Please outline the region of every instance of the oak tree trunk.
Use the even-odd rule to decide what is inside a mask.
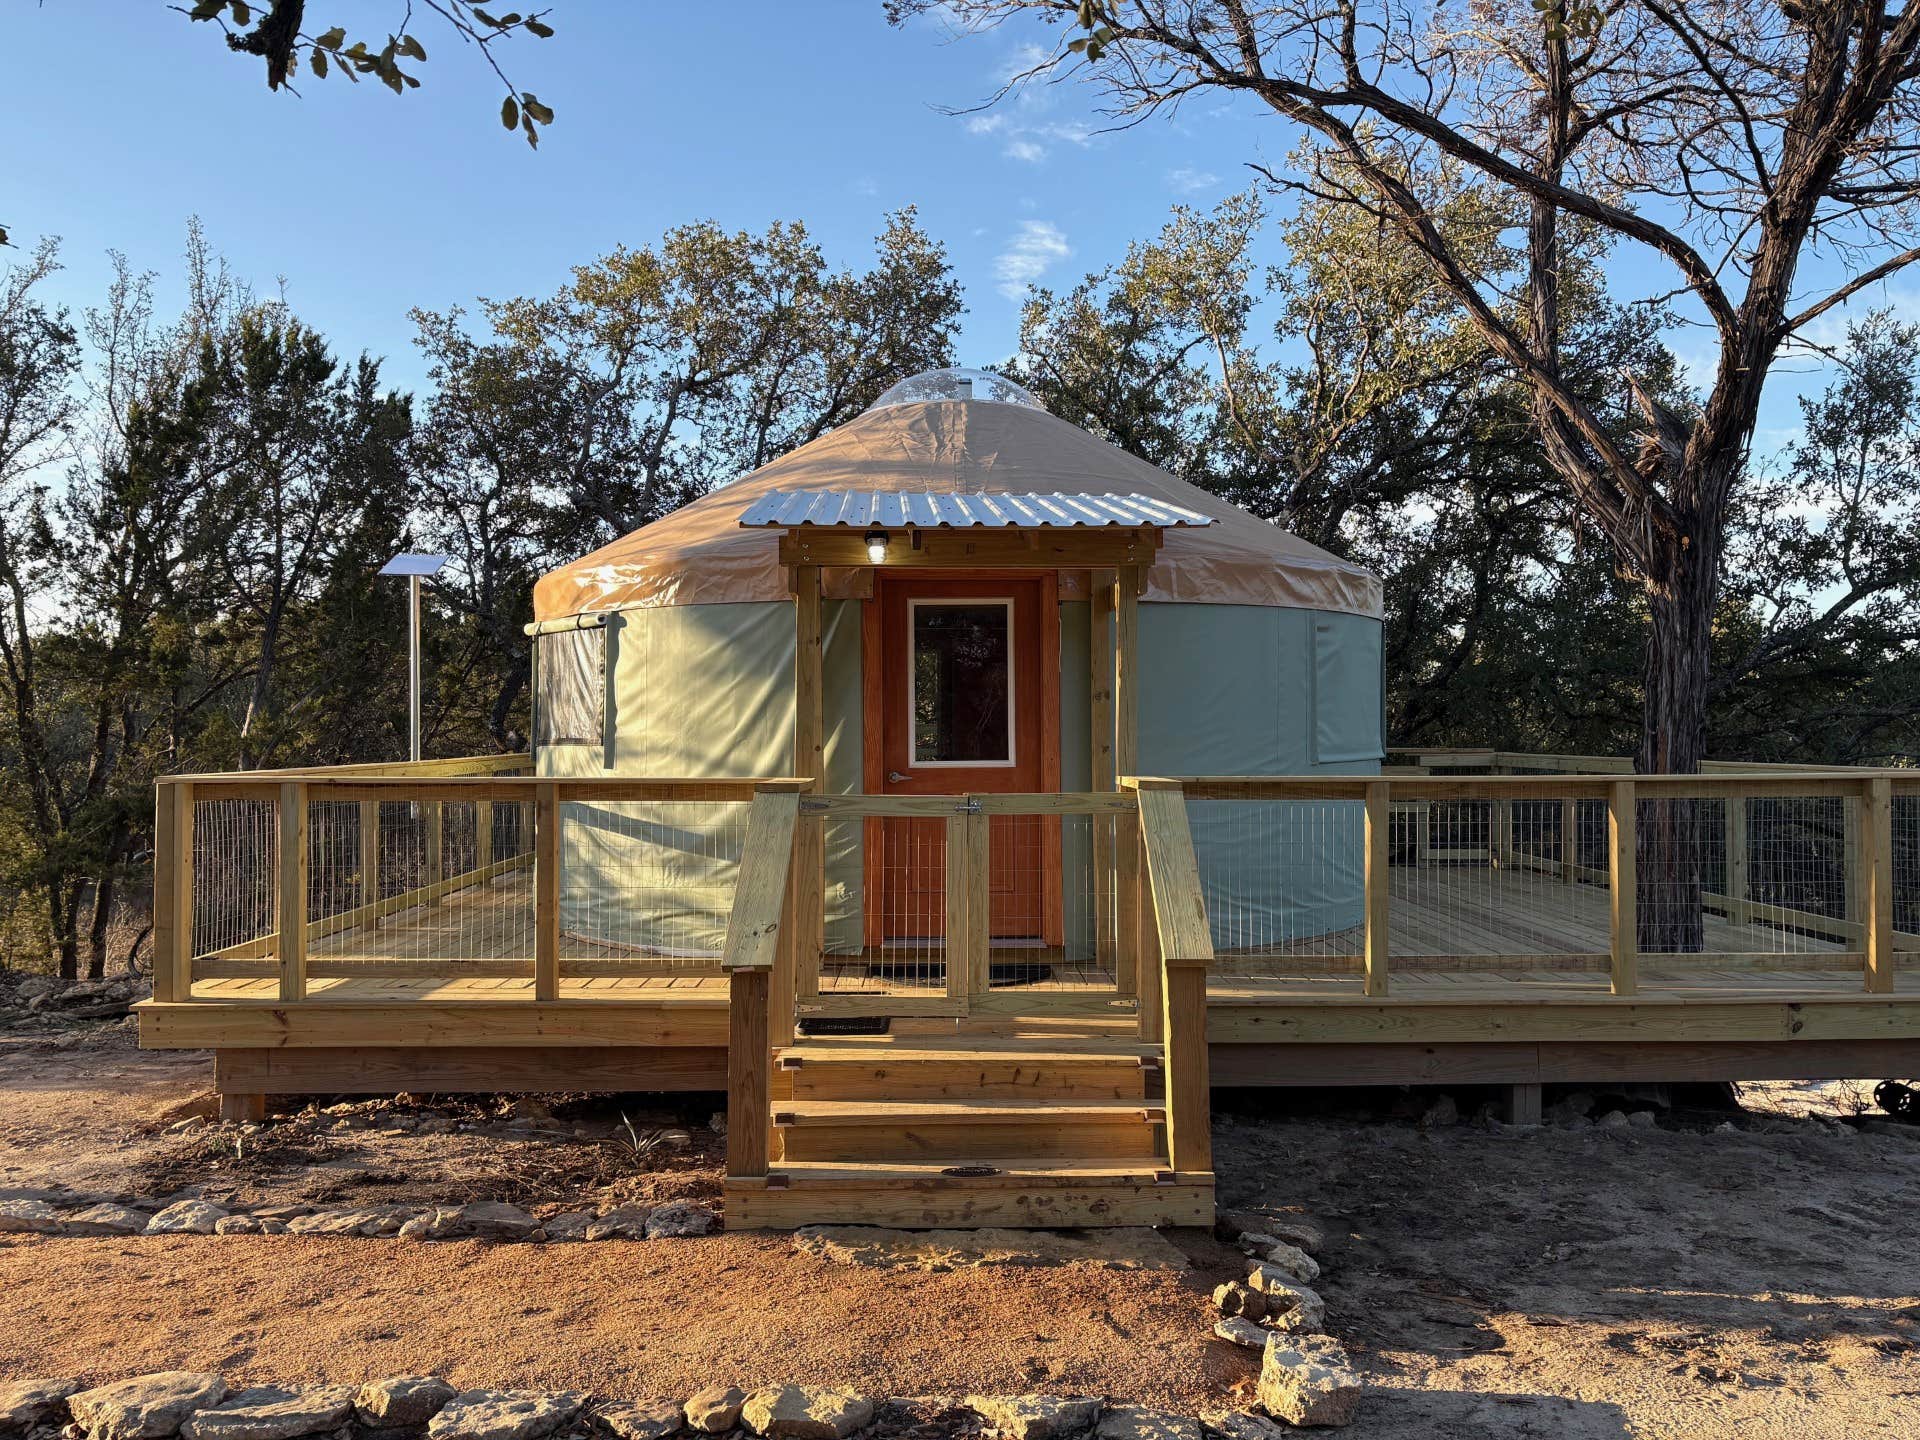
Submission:
[[[1684,560],[1668,583],[1649,587],[1642,737],[1636,768],[1643,774],[1696,774],[1705,758],[1712,623],[1717,589],[1717,563],[1683,563],[1708,559],[1683,553]],[[1693,953],[1703,949],[1705,832],[1699,800],[1642,799],[1637,807],[1638,948],[1645,953]]]

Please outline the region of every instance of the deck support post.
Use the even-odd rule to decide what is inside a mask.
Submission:
[[[1212,1168],[1210,1129],[1210,1064],[1208,1034],[1207,973],[1214,955],[1183,790],[1176,781],[1140,780],[1137,785],[1143,870],[1151,905],[1142,917],[1143,947],[1150,945],[1158,976],[1160,1033],[1165,1077],[1166,1127],[1170,1167],[1176,1172],[1209,1172]]]
[[[279,1000],[298,1001],[307,997],[307,914],[309,869],[309,834],[307,786],[297,781],[280,784],[278,802],[278,868],[277,953],[279,964]]]
[[[421,805],[423,831],[424,875],[427,906],[437,906],[442,902],[438,884],[445,876],[444,847],[444,814],[442,804],[436,800]]]
[[[559,996],[561,816],[557,784],[547,781],[535,787],[534,929],[535,933],[534,994],[535,1001],[555,1001]]]
[[[968,812],[949,815],[945,822],[945,985],[947,998],[964,1007],[970,994],[984,994],[990,987],[990,815]]]
[[[1115,708],[1113,624],[1116,578],[1112,570],[1092,571],[1089,602],[1090,789],[1110,792],[1115,786]],[[1096,958],[1099,964],[1115,969],[1120,994],[1133,993],[1132,977],[1121,972],[1116,963],[1118,937],[1114,887],[1116,821],[1113,816],[1091,816],[1091,842]]]
[[[1517,1126],[1536,1126],[1542,1124],[1542,1086],[1537,1083],[1522,1083],[1506,1086],[1506,1124]]]
[[[1612,781],[1608,787],[1610,915],[1610,972],[1612,993],[1620,997],[1637,994],[1637,854],[1635,792],[1634,781]]]
[[[258,1093],[241,1093],[221,1092],[219,1096],[219,1118],[224,1123],[262,1123],[266,1117],[266,1095]]]
[[[491,800],[483,799],[475,802],[475,869],[484,873],[492,864],[494,859],[493,831],[494,825],[494,806]]]
[[[1163,961],[1162,1000],[1162,1040],[1165,1063],[1164,1090],[1169,1167],[1176,1173],[1208,1172],[1213,1169],[1210,1128],[1210,1061],[1207,1037],[1207,961],[1199,959],[1170,959]]]
[[[1496,790],[1496,798],[1491,801],[1490,812],[1489,855],[1493,868],[1503,870],[1510,866],[1514,856],[1511,800],[1504,798],[1504,792]],[[1508,773],[1507,768],[1494,763],[1489,768],[1490,775],[1499,776]]]
[[[729,976],[728,1085],[726,1172],[729,1177],[764,1177],[769,1167],[771,1121],[769,1079],[772,1043],[770,1031],[770,971],[762,966],[732,969]]]
[[[161,780],[156,789],[154,844],[154,999],[162,1003],[191,1000],[193,940],[193,840],[194,802],[192,782]]]
[[[1390,913],[1389,781],[1381,780],[1366,783],[1364,807],[1365,853],[1363,886],[1365,905],[1364,970],[1364,993],[1370,997],[1383,997],[1389,993]]]
[[[1141,844],[1138,834],[1126,835],[1124,826],[1116,820],[1115,877],[1119,993],[1139,995],[1142,1033],[1158,1027],[1157,972],[1150,975],[1140,918],[1149,902],[1142,892]],[[1114,763],[1116,775],[1136,775],[1139,769],[1138,738],[1138,595],[1143,571],[1137,565],[1117,568],[1113,593],[1115,643],[1113,663]]]
[[[1579,861],[1578,801],[1568,798],[1560,802],[1560,826],[1561,850],[1559,871],[1562,883],[1570,885],[1574,882]]]
[[[1749,829],[1747,797],[1735,794],[1726,797],[1725,866],[1724,879],[1728,921],[1735,925],[1745,925],[1751,921],[1751,908],[1749,902]]]
[[[358,905],[364,916],[359,927],[371,934],[378,929],[378,903],[381,898],[380,875],[382,856],[380,825],[380,801],[375,800],[358,802]]]
[[[1858,807],[1860,822],[1857,833],[1860,868],[1864,880],[1865,988],[1869,993],[1890,994],[1895,989],[1893,844],[1891,779],[1885,776],[1875,776],[1865,781],[1863,802]]]

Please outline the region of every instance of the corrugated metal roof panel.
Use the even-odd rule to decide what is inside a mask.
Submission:
[[[841,490],[769,491],[746,508],[738,522],[744,527],[871,529],[876,528],[1058,528],[1199,527],[1214,524],[1211,516],[1142,494],[890,492]]]

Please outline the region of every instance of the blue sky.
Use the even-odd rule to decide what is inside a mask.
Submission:
[[[1209,204],[1247,181],[1246,160],[1281,161],[1296,135],[1274,120],[1207,101],[1118,134],[1101,134],[1090,91],[1076,84],[1038,87],[979,116],[944,113],[984,101],[1039,35],[1031,29],[957,38],[932,21],[889,28],[877,0],[687,3],[594,0],[558,6],[555,38],[507,48],[508,73],[558,111],[538,154],[498,126],[498,82],[431,17],[416,30],[430,49],[422,89],[397,98],[378,85],[303,82],[304,98],[266,93],[257,61],[228,54],[209,25],[192,24],[157,0],[103,4],[49,0],[13,9],[0,75],[17,118],[13,159],[0,180],[0,215],[22,247],[49,233],[66,242],[58,295],[77,308],[100,297],[111,247],[160,276],[162,304],[177,304],[186,217],[200,215],[213,246],[263,291],[284,280],[289,299],[342,350],[385,354],[397,383],[419,384],[406,310],[553,290],[571,266],[697,217],[755,230],[776,219],[803,219],[838,264],[860,262],[888,209],[915,203],[928,230],[947,244],[968,296],[960,358],[976,365],[1004,360],[1016,340],[1019,289],[1030,280],[1063,284],[1120,256],[1128,240],[1155,233],[1175,203]],[[1761,449],[1792,431],[1792,393],[1819,382],[1816,367],[1801,362],[1773,385]],[[384,29],[400,0],[327,0],[314,14],[359,16]],[[1682,358],[1702,357],[1704,336],[1678,335]]]
[[[956,40],[931,22],[889,28],[877,0],[807,4],[577,4],[557,7],[555,39],[514,45],[502,56],[512,77],[558,112],[537,154],[498,126],[498,84],[437,24],[417,27],[430,55],[420,90],[397,98],[378,85],[303,82],[304,99],[267,93],[256,61],[228,54],[213,31],[155,3],[98,5],[52,0],[13,11],[0,77],[33,133],[0,180],[0,214],[21,246],[49,232],[65,241],[60,296],[77,307],[100,296],[112,247],[161,277],[163,299],[177,301],[185,220],[199,214],[214,247],[262,290],[285,278],[289,299],[342,348],[391,355],[399,379],[415,380],[406,309],[553,290],[571,266],[697,217],[755,230],[776,219],[803,219],[837,263],[861,262],[888,209],[915,203],[928,230],[947,244],[969,297],[961,359],[975,365],[1005,359],[1016,340],[1018,290],[1029,280],[1063,281],[1117,257],[1129,238],[1155,232],[1176,201],[1209,203],[1245,180],[1230,156],[1249,152],[1223,118],[1162,124],[1105,137],[1078,86],[1036,91],[981,118],[942,113],[984,100],[1021,53],[1013,34]],[[385,18],[388,6],[361,3],[310,10]]]

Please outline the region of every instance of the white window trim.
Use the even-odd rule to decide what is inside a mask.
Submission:
[[[907,598],[906,671],[907,770],[1012,769],[1019,765],[1018,746],[1016,681],[1017,677],[1017,637],[1015,600],[1012,596],[918,597]],[[994,605],[1004,608],[1007,619],[1007,668],[1006,725],[1008,758],[1004,760],[920,760],[917,755],[915,690],[916,674],[915,658],[916,612],[922,607],[976,607]]]

